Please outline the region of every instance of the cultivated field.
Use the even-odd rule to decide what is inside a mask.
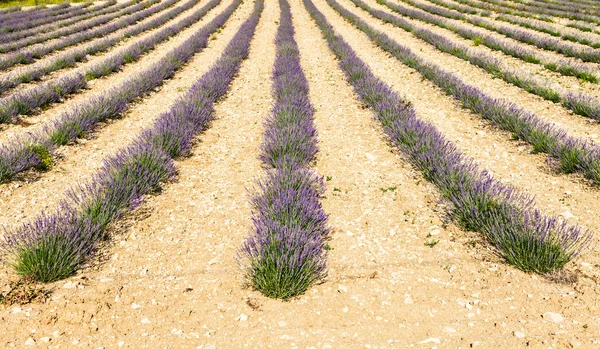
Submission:
[[[600,348],[600,217],[596,211],[600,197],[600,1],[582,0],[114,0],[0,9],[0,343],[1,348],[403,348]]]

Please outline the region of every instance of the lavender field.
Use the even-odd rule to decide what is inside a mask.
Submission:
[[[0,308],[1,348],[522,348],[600,348],[600,258],[598,246],[600,186],[600,2],[584,0],[113,0],[0,8]]]

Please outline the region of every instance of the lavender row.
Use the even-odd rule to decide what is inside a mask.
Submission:
[[[46,169],[52,164],[52,153],[59,146],[65,145],[78,138],[94,130],[101,121],[118,117],[127,110],[131,102],[161,85],[165,79],[172,77],[177,70],[195,54],[206,47],[210,35],[223,25],[243,0],[236,0],[224,10],[224,11],[195,33],[152,65],[115,87],[91,97],[74,107],[69,111],[62,113],[50,124],[37,134],[18,138],[8,144],[0,146],[0,183],[5,182],[19,173],[31,168]]]
[[[596,185],[600,185],[600,148],[591,142],[569,136],[566,131],[544,121],[534,114],[526,111],[514,104],[505,100],[493,98],[477,88],[463,82],[456,76],[443,70],[438,66],[432,63],[425,62],[408,48],[400,45],[385,34],[374,29],[370,25],[342,7],[333,0],[326,1],[345,18],[368,36],[380,47],[406,65],[414,69],[460,102],[462,106],[478,114],[498,127],[512,133],[514,138],[523,140],[531,144],[535,152],[541,152],[549,154],[553,164],[558,172],[569,173],[579,172]],[[572,103],[579,103],[576,99]]]
[[[45,11],[49,11],[53,8],[48,8],[45,4],[41,4],[36,6],[30,7],[24,10],[21,6],[13,6],[8,8],[4,8],[0,9],[0,20],[10,20],[18,18],[22,18],[31,15],[35,13],[42,13]],[[67,2],[60,4],[60,6],[66,6]]]
[[[43,9],[36,11],[31,11],[16,13],[8,17],[11,18],[2,18],[2,25],[0,25],[0,28],[6,27],[19,22],[20,21],[29,21],[38,20],[42,18],[47,18],[61,14],[69,10],[77,9],[77,7],[72,7],[69,2],[64,2],[50,8],[46,7]],[[85,4],[83,4],[88,6],[92,4],[89,2]]]
[[[570,12],[578,12],[587,13],[593,15],[597,14],[597,9],[590,9],[587,5],[579,4],[568,4],[567,2],[561,3],[557,3],[545,2],[539,3],[535,1],[527,1],[529,2],[517,1],[511,0],[511,2],[517,4],[513,4],[504,2],[504,6],[521,10],[521,6],[529,6],[523,10],[534,11],[542,10],[546,9]]]
[[[555,37],[559,37],[563,40],[575,42],[595,48],[600,48],[600,43],[595,36],[570,32],[565,32],[558,28],[547,23],[531,19],[527,19],[509,15],[501,15],[496,17],[496,20],[499,20],[544,33],[551,35]],[[586,31],[590,32],[594,30],[589,27],[579,25],[575,23],[570,23],[565,26],[578,29],[582,31]]]
[[[516,11],[508,9],[501,9],[492,10],[488,7],[481,8],[475,7],[475,3],[470,2],[454,0],[461,4],[457,4],[453,1],[441,0],[427,0],[427,1],[435,4],[449,9],[453,9],[460,12],[472,14],[479,14],[482,16],[491,16],[492,12],[496,12],[506,14],[535,19],[548,22],[555,22],[552,18],[541,15],[536,15],[528,12]]]
[[[127,14],[121,11],[117,12],[120,8],[126,7],[134,2],[130,2],[124,4],[103,9],[99,9],[86,15],[78,17],[75,23],[80,21],[83,19],[93,17],[91,20],[74,25],[67,26],[60,29],[43,33],[39,32],[33,35],[35,36],[28,35],[22,39],[0,44],[0,53],[5,53],[38,43],[41,43],[50,40],[59,38],[76,33],[80,33],[84,31],[103,24]],[[113,0],[112,5],[118,4]],[[104,11],[105,15],[102,14]]]
[[[327,225],[327,217],[318,200],[324,192],[323,180],[309,167],[317,152],[317,134],[313,121],[314,111],[309,99],[309,88],[300,63],[300,53],[295,40],[291,13],[288,0],[279,0],[281,11],[275,44],[276,56],[272,77],[274,83],[273,94],[275,101],[272,111],[266,121],[260,158],[267,168],[266,179],[259,181],[257,191],[251,198],[253,229],[242,245],[238,253],[240,259],[245,266],[249,282],[258,290],[269,297],[287,299],[304,293],[310,286],[326,278],[326,240],[330,231]]]
[[[84,6],[70,7],[65,8],[52,13],[33,20],[31,18],[27,18],[27,20],[19,19],[21,20],[16,20],[12,23],[6,23],[2,26],[0,26],[0,33],[5,32],[15,32],[32,28],[52,22],[64,19],[83,14],[89,11],[88,7],[92,4],[91,2],[89,3],[85,3]]]
[[[428,2],[432,3],[445,8],[463,13],[468,14],[477,14],[480,12],[470,7],[458,4],[455,3],[451,1],[441,0],[428,0]]]
[[[20,6],[13,6],[11,7],[0,9],[0,14],[5,15],[9,15],[6,17],[3,16],[3,18],[8,18],[12,16],[15,12],[19,12],[20,14],[22,7]]]
[[[404,100],[373,74],[365,63],[361,61],[347,43],[336,33],[323,15],[310,0],[303,0],[309,12],[320,28],[331,49],[337,57],[341,68],[358,96],[373,112],[392,142],[425,177],[439,188],[440,192],[450,205],[450,217],[464,229],[481,232],[507,261],[522,270],[542,273],[561,268],[580,253],[589,242],[592,234],[557,218],[546,216],[534,207],[532,198],[514,188],[495,181],[490,173],[479,168],[475,162],[463,154],[431,124],[419,119],[410,102]],[[377,43],[383,47],[390,41],[383,33],[377,33]],[[419,64],[420,59],[413,55],[412,60]],[[333,1],[328,1],[334,8],[339,6]],[[370,33],[375,34],[375,30],[369,29]],[[360,22],[361,28],[367,24]]]
[[[0,77],[0,93],[24,83],[36,80],[54,71],[74,66],[78,62],[83,61],[89,55],[106,50],[120,41],[148,30],[157,28],[176,16],[194,6],[199,0],[192,0],[172,9],[151,20],[139,23],[126,29],[124,33],[97,41],[87,46],[70,50],[56,56],[51,59],[29,67],[8,73]],[[124,52],[118,56],[111,56],[103,61],[104,75],[99,68],[91,68],[83,74],[89,79],[106,75],[117,70],[122,64],[135,61],[140,54],[153,48],[157,41],[155,33],[151,38],[145,39],[142,44],[129,46],[129,52]],[[9,117],[19,115],[12,112],[7,114],[7,101],[12,100],[34,98],[36,93],[40,93],[40,87],[35,86],[16,95],[0,100],[0,120],[6,121]],[[20,113],[25,114],[38,107],[44,105],[39,103],[35,104],[28,104],[27,112],[24,108]],[[108,66],[113,67],[108,70]]]
[[[527,10],[519,9],[514,9],[508,8],[498,1],[486,0],[485,2],[469,0],[454,0],[460,3],[469,6],[490,11],[515,15],[524,17],[535,18],[553,23],[553,19],[547,16],[554,16],[571,19],[575,19],[591,23],[600,24],[600,19],[596,16],[592,16],[580,13],[570,13],[562,11],[537,9],[531,9]]]
[[[498,25],[492,21],[479,17],[472,17],[467,20],[470,23],[483,28],[494,31],[524,43],[532,45],[545,50],[554,51],[565,56],[578,58],[586,62],[592,62],[596,63],[600,62],[600,50],[589,47],[585,47],[562,40],[558,38],[549,37],[519,29],[501,25]]]
[[[551,5],[539,5],[534,3],[534,2],[526,4],[520,3],[512,3],[507,1],[491,0],[486,1],[502,7],[533,13],[541,13],[559,17],[570,18],[576,18],[580,15],[583,16],[587,15],[595,21],[598,21],[598,13],[591,13],[587,12],[579,6],[574,6],[567,8],[557,8]]]
[[[585,81],[594,82],[598,82],[598,78],[595,74],[597,69],[575,61],[566,59],[548,59],[534,50],[527,48],[522,45],[512,43],[508,40],[492,36],[449,21],[432,14],[417,9],[413,9],[397,4],[391,3],[386,0],[377,0],[377,2],[386,6],[393,11],[405,16],[423,21],[451,31],[459,35],[464,38],[473,40],[476,45],[482,44],[494,50],[500,51],[510,56],[521,59],[527,62],[537,64],[543,64],[546,69],[554,71],[566,76],[574,76]],[[421,7],[422,6],[411,0],[401,0],[412,5]],[[433,6],[425,6],[424,9],[428,9]],[[444,16],[441,10],[438,15]]]
[[[114,12],[133,5],[137,3],[137,0],[132,0],[125,2],[119,3],[115,0],[110,0],[92,8],[89,13],[80,16],[76,16],[71,18],[51,23],[26,30],[13,33],[6,33],[0,34],[0,43],[7,43],[25,38],[34,38],[40,34],[59,29],[63,27],[71,25],[77,22],[89,19],[96,16],[100,16],[105,14]]]
[[[600,31],[594,29],[594,27],[586,25],[587,24],[582,24],[578,22],[571,22],[567,24],[566,25],[566,26],[572,28],[577,29],[584,32],[595,32],[596,34],[600,33]]]
[[[488,54],[481,52],[474,52],[467,46],[454,42],[443,36],[426,29],[420,28],[401,18],[379,10],[374,9],[361,0],[349,0],[354,4],[376,18],[401,28],[411,33],[416,37],[434,46],[439,50],[453,55],[467,61],[491,74],[495,77],[500,77],[505,81],[521,88],[530,93],[537,95],[554,102],[560,102],[566,108],[571,110],[577,114],[594,119],[600,120],[600,102],[592,96],[577,92],[572,92],[552,87],[552,82],[546,79],[539,78],[523,70],[509,68],[498,59]],[[590,75],[588,81],[598,82],[595,76]]]
[[[144,196],[159,189],[162,183],[176,175],[173,158],[188,155],[195,136],[207,129],[212,118],[214,103],[225,94],[231,81],[237,73],[241,63],[248,55],[250,41],[253,36],[264,5],[261,0],[255,3],[254,12],[242,25],[214,66],[193,85],[191,89],[176,102],[170,111],[161,115],[150,128],[141,133],[129,147],[106,160],[88,184],[78,186],[70,190],[55,213],[43,213],[35,220],[7,233],[0,247],[9,263],[18,274],[31,277],[37,281],[50,282],[71,276],[97,253],[100,242],[109,238],[108,227],[142,203]]]
[[[87,86],[87,81],[108,75],[119,70],[123,65],[137,61],[145,53],[154,49],[156,45],[170,38],[199,20],[209,11],[218,5],[221,0],[212,0],[204,6],[187,17],[170,26],[163,28],[149,36],[130,45],[124,49],[103,59],[95,65],[32,87],[0,99],[0,123],[12,122],[17,116],[30,114],[38,108],[43,107],[60,100],[66,96],[77,92]],[[139,25],[147,30],[158,27],[197,4],[198,0],[191,0],[173,9],[150,21]],[[20,74],[11,79],[0,80],[0,91],[20,84],[24,75]],[[38,78],[47,73],[47,70],[28,71],[27,79]]]
[[[40,44],[20,50],[11,53],[0,57],[0,69],[5,69],[13,66],[17,64],[29,64],[45,55],[79,43],[91,39],[101,37],[118,30],[133,24],[140,20],[152,15],[174,5],[178,0],[169,0],[159,3],[159,0],[149,0],[146,2],[140,3],[122,11],[130,15],[113,23],[110,23],[89,31],[72,35],[46,45]],[[158,3],[156,6],[149,7],[149,5]],[[119,38],[124,38],[124,35],[119,35]]]

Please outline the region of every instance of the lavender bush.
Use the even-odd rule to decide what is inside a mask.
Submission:
[[[374,75],[342,38],[336,34],[326,19],[310,0],[303,0],[305,6],[321,30],[331,49],[339,60],[339,64],[361,101],[371,109],[392,141],[415,167],[421,170],[426,178],[438,187],[442,195],[451,205],[451,216],[462,228],[481,232],[507,261],[522,270],[542,273],[561,268],[570,260],[579,254],[590,241],[592,233],[560,221],[555,217],[547,217],[533,207],[533,199],[513,188],[496,181],[487,171],[479,169],[472,159],[466,157],[432,125],[419,119],[410,103],[404,100]],[[382,33],[377,33],[378,43],[384,46],[384,40],[390,40]],[[376,32],[361,21],[359,26],[372,34]],[[419,57],[411,56],[416,64],[421,64]],[[335,9],[340,4],[328,1]],[[397,47],[397,51],[409,49]],[[343,17],[350,14],[345,11]],[[352,18],[353,22],[360,19]]]
[[[70,190],[57,211],[51,214],[42,213],[37,219],[5,234],[1,246],[5,258],[18,274],[30,276],[38,281],[49,282],[65,278],[73,274],[92,257],[101,242],[108,237],[108,227],[142,202],[143,196],[156,190],[162,182],[174,176],[173,157],[183,153],[171,153],[174,144],[180,142],[178,148],[188,150],[193,138],[207,128],[212,116],[213,104],[226,93],[229,84],[236,74],[242,61],[247,57],[250,42],[263,9],[264,3],[260,0],[255,3],[254,12],[242,25],[217,62],[167,113],[161,115],[151,128],[142,133],[130,146],[104,162],[102,167],[93,177],[89,184],[78,186]],[[166,144],[158,140],[171,139]]]
[[[260,158],[267,168],[267,177],[258,183],[258,188],[251,200],[253,209],[252,218],[255,227],[238,252],[240,260],[245,266],[250,283],[258,290],[269,297],[285,299],[302,294],[313,284],[326,278],[326,239],[329,234],[326,215],[318,199],[324,192],[323,179],[308,167],[317,153],[317,135],[312,118],[314,111],[310,103],[308,85],[300,64],[300,53],[294,38],[294,29],[288,0],[279,0],[281,11],[278,30],[275,42],[277,52],[273,72],[275,106],[265,123],[265,129]]]
[[[85,101],[77,105],[71,110],[61,114],[38,134],[18,138],[3,148],[4,150],[0,155],[0,174],[4,174],[0,182],[5,182],[17,173],[27,168],[32,168],[40,164],[40,157],[30,149],[32,145],[50,154],[58,146],[65,145],[93,130],[99,122],[111,118],[116,118],[128,108],[130,102],[159,86],[195,54],[205,48],[211,34],[224,24],[243,0],[236,0],[231,4],[220,14],[186,40],[149,67],[115,87],[91,97]],[[215,5],[210,3],[205,6]]]

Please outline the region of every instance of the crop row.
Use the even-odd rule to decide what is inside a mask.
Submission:
[[[410,102],[403,99],[373,74],[365,63],[361,61],[349,45],[336,33],[323,15],[310,0],[303,0],[307,9],[320,28],[331,49],[338,59],[340,67],[361,101],[367,105],[373,112],[392,142],[423,175],[439,189],[441,194],[451,205],[451,216],[458,225],[465,229],[480,232],[499,252],[508,262],[525,271],[546,272],[562,267],[588,244],[592,234],[554,218],[546,216],[533,206],[533,199],[511,187],[494,180],[490,173],[479,168],[474,161],[464,155],[431,124],[419,119]],[[328,0],[329,4],[340,11],[343,15],[360,28],[364,27],[380,46],[388,47],[392,41],[384,34],[375,31],[343,9],[333,0]],[[426,66],[414,54],[411,58],[415,65]],[[397,46],[394,52],[403,51],[408,54],[408,49]],[[451,78],[447,75],[440,78]]]
[[[535,8],[531,9],[513,9],[506,7],[503,3],[489,0],[485,2],[469,0],[454,0],[465,5],[488,9],[492,11],[500,12],[520,16],[533,18],[538,17],[538,19],[550,22],[554,22],[553,16],[565,18],[573,20],[578,20],[590,23],[600,24],[600,20],[598,15],[591,16],[581,12],[575,12],[559,11],[547,9],[539,9]]]
[[[579,58],[585,62],[592,62],[596,63],[600,62],[600,50],[590,47],[586,47],[556,38],[550,37],[503,25],[497,25],[492,21],[479,17],[471,17],[468,22],[483,28],[494,31],[519,41],[525,43],[550,51],[554,51],[569,57]]]
[[[93,4],[91,3],[86,3],[82,6],[70,7],[70,5],[54,12],[50,11],[47,14],[35,19],[31,18],[15,20],[4,25],[5,26],[0,26],[0,33],[5,32],[15,32],[28,29],[52,22],[72,17],[80,14],[84,14],[89,11],[88,7]]]
[[[600,42],[597,38],[597,36],[587,35],[584,33],[579,34],[579,33],[574,34],[573,32],[566,32],[558,27],[551,24],[540,21],[508,15],[501,15],[496,17],[496,20],[499,20],[551,35],[555,37],[559,37],[563,40],[575,42],[595,48],[600,48]],[[583,31],[592,32],[593,28],[576,24],[577,23],[570,23],[565,26]]]
[[[76,25],[71,25],[58,30],[48,32],[44,34],[40,33],[36,33],[32,37],[31,33],[23,39],[0,44],[0,53],[5,53],[38,43],[44,42],[53,39],[62,38],[62,37],[76,33],[80,33],[96,26],[104,24],[119,17],[126,15],[127,13],[122,11],[118,11],[120,6],[113,6],[105,9],[109,12],[105,15],[101,15],[101,11],[93,12],[93,19],[89,21],[83,22]],[[125,2],[125,7],[128,5]]]
[[[475,7],[473,3],[455,0],[461,4],[457,4],[451,0],[427,0],[427,1],[446,8],[455,10],[463,13],[474,14],[479,14],[487,17],[491,16],[492,12],[487,8],[481,8]],[[494,12],[513,15],[521,17],[531,18],[536,19],[543,21],[549,22],[553,22],[552,18],[542,15],[538,15],[531,13],[500,8],[495,10]]]
[[[294,29],[288,0],[279,0],[281,11],[275,44],[276,56],[272,76],[274,86],[273,95],[275,102],[270,115],[266,120],[260,158],[267,169],[266,178],[258,182],[258,189],[251,198],[253,229],[240,248],[239,255],[245,265],[248,279],[255,289],[270,297],[285,299],[302,294],[313,284],[326,277],[326,240],[330,230],[327,225],[327,216],[321,206],[319,199],[324,192],[323,180],[309,167],[317,152],[317,133],[313,121],[314,110],[309,99],[309,88],[300,63],[300,53],[294,37]]]
[[[45,55],[93,38],[98,38],[131,25],[142,19],[152,15],[176,4],[178,0],[169,0],[159,3],[159,0],[149,0],[146,2],[140,3],[121,11],[131,14],[113,23],[109,23],[95,29],[88,31],[68,36],[47,44],[40,44],[10,53],[0,57],[0,69],[5,69],[13,66],[17,64],[29,64]],[[155,7],[150,5],[158,3]],[[122,39],[123,35],[117,36]]]
[[[37,64],[8,73],[0,76],[0,93],[17,86],[20,84],[38,80],[42,77],[54,71],[74,66],[78,62],[83,61],[88,55],[92,55],[104,51],[121,41],[151,29],[157,28],[179,14],[195,5],[199,1],[189,1],[180,6],[176,7],[151,20],[136,24],[127,28],[124,32],[114,36],[95,41],[84,47],[76,47]],[[5,113],[6,107],[0,107],[0,119],[4,119],[9,116]],[[5,105],[5,102],[0,102],[0,105]],[[25,94],[32,94],[28,92]]]
[[[497,32],[511,38],[543,49],[556,52],[571,57],[579,58],[587,62],[596,62],[600,61],[600,50],[589,47],[584,47],[556,38],[548,37],[536,34],[523,30],[495,24],[494,22],[481,17],[465,16],[453,11],[444,11],[438,7],[430,5],[424,5],[412,0],[401,0],[411,5],[447,18],[455,19],[459,19],[474,25],[488,30]],[[430,15],[427,19],[432,24],[451,30],[464,37],[478,40],[478,42],[494,49],[503,40],[487,35],[478,37],[473,35],[474,32],[467,29],[463,26],[456,25],[442,19]],[[556,65],[566,66],[563,70],[569,71],[574,69],[585,73],[586,68],[574,62],[564,61],[556,61],[545,64],[551,69],[557,71],[562,70],[551,66]],[[543,60],[535,51],[520,48],[521,53],[514,54],[508,53],[514,56],[523,56],[526,51],[532,62],[537,63]],[[388,5],[392,9],[404,12],[411,10],[385,1]],[[502,43],[503,47],[508,43]],[[514,49],[507,52],[514,52]]]
[[[69,2],[64,2],[53,7],[49,8],[44,5],[36,6],[26,10],[22,10],[18,7],[14,7],[9,11],[0,13],[0,19],[4,22],[11,22],[17,19],[22,19],[33,18],[45,15],[49,13],[53,13],[57,11],[71,6]],[[4,9],[5,11],[10,9]]]
[[[509,8],[510,8],[534,12],[546,9],[550,10],[554,10],[566,12],[577,12],[588,13],[592,15],[596,13],[589,11],[586,6],[563,3],[559,4],[553,3],[538,3],[534,1],[527,2],[510,0],[497,3]]]
[[[63,27],[94,17],[117,11],[132,5],[138,1],[133,0],[121,3],[117,3],[116,0],[111,0],[104,3],[90,9],[89,13],[79,16],[72,17],[64,20],[52,22],[48,24],[17,32],[0,34],[0,43],[7,43],[25,38],[35,38],[36,36],[50,31],[57,30]]]
[[[500,15],[495,18],[497,20],[506,22],[551,35],[555,37],[559,37],[564,40],[575,42],[595,48],[600,48],[600,42],[594,36],[575,34],[571,32],[565,32],[557,26],[541,21],[509,15],[504,15]],[[459,13],[440,7],[410,0],[402,0],[402,1],[431,13],[437,14],[449,18],[467,21],[467,16],[463,14]],[[593,28],[588,27],[576,24],[577,23],[571,23],[566,26],[589,32],[593,32]]]
[[[253,35],[264,6],[262,1],[258,0],[250,17],[244,22],[215,65],[193,85],[189,91],[178,100],[168,112],[160,115],[151,128],[144,131],[134,140],[133,144],[105,161],[90,183],[73,188],[60,205],[60,209],[52,214],[42,213],[36,220],[6,234],[2,247],[10,263],[18,274],[32,276],[36,281],[50,282],[70,276],[92,257],[100,242],[108,238],[108,226],[139,205],[145,195],[157,190],[164,181],[176,175],[173,158],[185,155],[189,152],[194,138],[207,128],[213,116],[213,104],[225,94],[241,63],[248,55],[250,41]],[[175,60],[182,59],[175,54],[170,57]]]
[[[486,0],[487,3],[490,3],[500,7],[513,9],[526,12],[535,13],[541,13],[553,16],[575,19],[580,18],[589,18],[589,20],[595,23],[599,20],[597,13],[587,13],[579,7],[574,7],[559,9],[546,5],[537,6],[533,3],[529,4],[516,3],[508,1],[498,0]]]
[[[36,167],[42,169],[46,169],[52,165],[52,153],[55,148],[67,144],[93,130],[99,122],[111,118],[116,118],[128,108],[130,102],[162,84],[165,79],[169,78],[188,60],[207,45],[210,35],[222,26],[243,0],[236,0],[220,14],[152,65],[126,80],[117,86],[90,98],[58,116],[51,124],[46,126],[39,134],[24,136],[0,147],[0,183],[6,181],[21,171]],[[205,6],[215,6],[214,3]]]
[[[78,10],[82,8],[71,6],[70,2],[64,2],[52,8],[48,8],[44,11],[30,12],[24,12],[17,16],[3,20],[2,24],[0,24],[0,29],[10,28],[12,25],[24,22],[30,22],[42,19],[51,18],[64,13],[68,11]],[[84,4],[83,8],[88,7],[93,4],[90,2]]]
[[[530,63],[539,64],[543,64],[546,69],[554,71],[566,76],[574,76],[585,81],[594,82],[598,82],[595,68],[566,59],[549,59],[534,50],[528,48],[523,45],[513,43],[508,40],[484,33],[478,30],[474,30],[465,26],[453,23],[430,13],[417,9],[413,9],[397,4],[392,3],[386,0],[376,0],[381,4],[385,5],[393,11],[402,15],[428,23],[451,31],[466,39],[472,40],[477,44],[481,44],[491,49],[496,50],[513,57],[518,58]],[[455,13],[439,11],[433,6],[424,6],[423,9],[437,13],[442,16],[457,17]],[[408,3],[417,5],[417,3],[411,0],[402,0]]]
[[[200,19],[209,11],[218,5],[221,0],[211,0],[210,2],[187,17],[170,26],[163,28],[149,36],[131,44],[124,49],[106,57],[94,65],[30,88],[15,93],[7,97],[0,99],[0,123],[13,122],[17,116],[29,114],[38,108],[46,106],[70,94],[74,94],[88,85],[86,81],[108,75],[120,69],[123,65],[137,61],[143,54],[155,48],[155,46],[171,37]],[[191,0],[175,8],[148,22],[139,24],[129,29],[132,32],[144,31],[161,25],[197,4],[198,0]],[[4,88],[13,87],[22,82],[22,74],[10,80],[0,80],[0,91]],[[46,70],[38,70],[26,76],[30,79],[34,74],[46,74]],[[73,59],[72,65],[76,64]],[[38,77],[42,75],[34,75]]]
[[[0,9],[0,19],[11,18],[13,18],[13,15],[20,15],[21,13],[26,11],[21,11],[23,7],[19,6],[12,6],[10,7]],[[45,8],[45,5],[37,5],[33,11],[36,11]]]
[[[551,81],[539,78],[523,70],[510,68],[491,55],[481,52],[474,52],[467,46],[454,42],[443,36],[426,29],[416,27],[406,20],[383,11],[377,10],[360,0],[349,0],[376,18],[401,28],[435,47],[439,50],[453,55],[469,62],[483,69],[494,76],[502,79],[529,92],[554,102],[559,102],[566,108],[571,110],[580,115],[595,119],[600,121],[600,103],[595,97],[578,92],[572,92],[552,87]],[[591,76],[587,79],[597,81],[596,76]],[[378,0],[383,3],[388,3],[384,0]]]

